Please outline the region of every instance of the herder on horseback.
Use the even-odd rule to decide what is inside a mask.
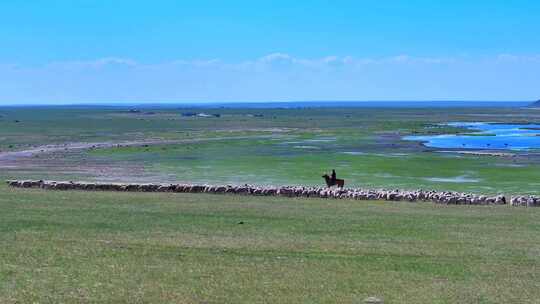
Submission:
[[[346,182],[342,179],[337,179],[335,170],[333,169],[330,177],[328,174],[324,174],[322,177],[324,178],[326,183],[329,188],[336,185],[340,188],[343,188],[344,186],[344,182]]]

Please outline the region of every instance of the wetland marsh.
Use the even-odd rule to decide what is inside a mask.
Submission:
[[[369,297],[378,297],[386,303],[534,303],[538,296],[538,208],[513,208],[506,206],[450,206],[437,204],[174,193],[51,191],[9,188],[0,184],[0,257],[0,302],[132,303],[139,302],[218,303],[310,303],[359,303]],[[269,109],[151,107],[150,108],[102,107],[27,107],[0,108],[0,178],[113,181],[322,185],[321,173],[334,168],[349,186],[413,189],[421,188],[486,193],[540,194],[540,155],[535,149],[509,150],[436,148],[403,138],[410,136],[468,136],[473,130],[447,122],[478,122],[480,116],[487,122],[514,124],[537,122],[534,110],[519,108],[333,108]],[[187,111],[209,113],[201,116],[182,116]]]
[[[2,108],[0,122],[0,166],[3,176],[11,178],[34,178],[121,181],[223,183],[228,184],[321,185],[320,174],[334,168],[347,184],[355,187],[452,190],[471,192],[540,194],[540,156],[534,144],[540,137],[526,136],[537,134],[535,126],[537,111],[520,107],[487,108],[483,107],[437,108],[374,108],[370,107],[314,108],[183,108],[175,106],[131,109],[127,107],[80,107]],[[186,116],[182,113],[203,113],[207,116]],[[526,150],[519,144],[525,141],[530,144]],[[527,129],[517,127],[524,123],[529,124]]]

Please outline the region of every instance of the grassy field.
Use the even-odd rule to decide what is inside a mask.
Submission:
[[[539,151],[516,152],[508,156],[464,155],[439,151],[416,142],[401,140],[406,135],[460,133],[471,134],[471,130],[439,125],[451,121],[532,123],[540,121],[540,112],[522,108],[324,108],[278,109],[183,109],[172,107],[143,108],[133,114],[128,107],[63,107],[0,108],[0,151],[18,151],[45,144],[61,144],[77,142],[116,142],[154,139],[180,142],[146,146],[105,148],[86,151],[62,151],[9,162],[0,160],[2,174],[11,178],[75,179],[109,181],[172,182],[227,183],[321,185],[321,174],[335,168],[339,176],[346,179],[347,185],[356,187],[451,190],[491,194],[540,194],[540,155]],[[184,112],[203,112],[219,114],[219,118],[182,117]]]
[[[361,303],[370,295],[391,303],[537,303],[540,296],[540,209],[500,207],[445,206],[399,203],[153,193],[62,192],[10,189],[1,184],[0,195],[0,303]],[[333,168],[353,187],[455,190],[481,193],[540,194],[540,155],[537,151],[515,152],[503,156],[471,155],[443,152],[401,138],[408,135],[462,133],[471,134],[471,130],[440,125],[451,121],[532,123],[540,121],[540,113],[525,108],[403,108],[183,109],[172,107],[154,107],[130,112],[128,107],[0,107],[0,180],[25,178],[114,181],[282,184],[321,185],[320,174]],[[61,145],[73,143],[134,142],[157,139],[158,144],[79,150],[62,149],[54,152],[14,157],[12,153],[44,145]],[[207,112],[221,117],[183,117],[182,112]]]
[[[538,303],[540,275],[540,209],[497,207],[441,206],[425,203],[418,204],[337,200],[262,198],[197,194],[78,192],[46,192],[38,190],[9,189],[0,185],[0,303],[360,303],[369,296],[381,298],[387,303]]]

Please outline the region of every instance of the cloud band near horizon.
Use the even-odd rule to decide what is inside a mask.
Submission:
[[[540,55],[522,55],[506,54],[482,57],[459,56],[453,57],[418,57],[405,55],[377,58],[359,58],[351,56],[329,56],[318,58],[302,58],[283,53],[273,53],[256,59],[237,62],[226,62],[219,59],[177,60],[159,63],[142,63],[130,58],[112,57],[83,61],[64,61],[31,66],[12,64],[0,64],[0,104],[50,104],[109,102],[208,102],[261,101],[319,100],[504,100],[537,100],[540,96]]]

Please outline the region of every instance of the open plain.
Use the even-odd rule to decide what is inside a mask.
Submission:
[[[90,192],[12,189],[2,184],[0,191],[0,302],[5,303],[145,303],[150,302],[205,303],[359,303],[370,296],[384,299],[385,303],[535,303],[539,296],[540,238],[539,209],[501,206],[450,206],[427,203],[405,203],[263,197],[223,196],[204,194]]]
[[[131,182],[190,182],[218,184],[293,185],[321,185],[321,174],[334,168],[351,187],[448,190],[492,194],[500,193],[540,194],[540,153],[534,149],[528,150],[470,149],[463,147],[456,149],[426,147],[419,141],[402,140],[407,136],[447,134],[475,134],[474,130],[444,124],[451,122],[530,123],[540,120],[540,110],[525,107],[393,108],[351,107],[335,108],[312,108],[296,107],[284,108],[184,108],[172,106],[141,108],[95,106],[61,107],[0,107],[0,166],[2,177],[17,179],[31,178],[61,180],[89,180]],[[211,117],[185,115],[193,113],[204,113]]]
[[[498,206],[455,206],[427,203],[339,200],[176,193],[89,192],[10,188],[0,183],[0,303],[107,303],[179,302],[184,303],[360,303],[372,296],[389,303],[536,303],[539,296],[540,209]],[[489,195],[506,194],[540,195],[540,153],[533,149],[443,149],[428,147],[417,141],[403,140],[405,136],[476,133],[471,129],[446,125],[450,122],[530,123],[540,121],[540,111],[523,107],[432,108],[213,108],[80,106],[76,107],[0,107],[0,179],[84,180],[106,182],[183,183],[322,186],[321,174],[334,168],[350,187],[401,189],[449,190]]]

